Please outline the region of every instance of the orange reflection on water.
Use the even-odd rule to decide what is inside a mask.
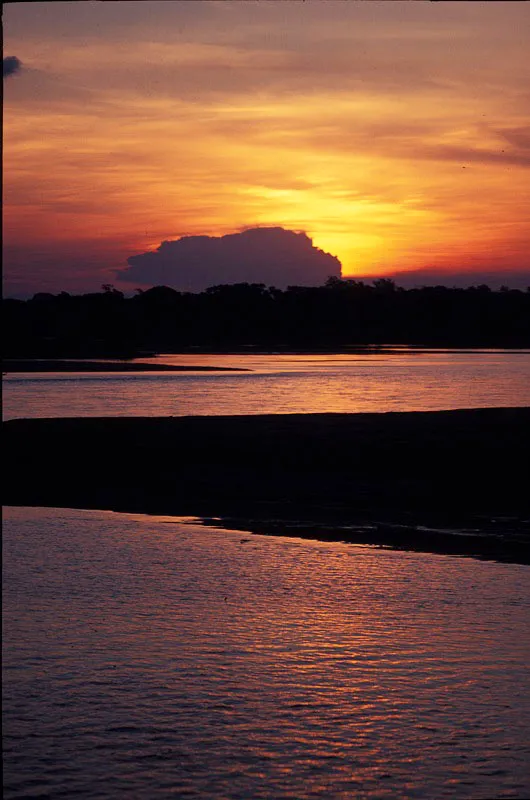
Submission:
[[[4,378],[3,419],[15,417],[92,416],[160,416],[332,412],[348,413],[429,410],[530,405],[530,353],[526,351],[419,351],[398,348],[388,352],[373,353],[302,355],[181,354],[158,356],[159,363],[187,366],[236,367],[234,372],[210,372],[98,374],[9,374]],[[139,359],[156,363],[156,359]]]
[[[5,592],[4,668],[5,778],[9,788],[42,773],[52,788],[73,795],[78,775],[90,775],[91,785],[126,784],[133,795],[144,798],[159,790],[204,797],[204,785],[212,796],[305,797],[310,790],[320,796],[381,798],[502,796],[515,784],[523,795],[527,782],[528,680],[526,642],[527,616],[527,576],[524,567],[287,538],[257,536],[199,526],[188,520],[60,509],[7,509],[4,534]],[[39,719],[39,737],[27,729],[25,719]],[[48,754],[58,736],[62,743],[51,765]],[[24,760],[17,757],[23,742]]]

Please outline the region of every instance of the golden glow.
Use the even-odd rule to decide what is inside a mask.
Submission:
[[[8,246],[21,247],[29,241],[50,247],[94,242],[100,254],[107,245],[114,254],[106,269],[124,266],[127,256],[157,247],[162,240],[193,234],[219,235],[255,225],[278,225],[308,232],[317,246],[341,258],[344,275],[365,275],[432,266],[461,269],[495,263],[518,269],[528,264],[528,220],[530,213],[528,127],[530,116],[521,100],[525,69],[519,49],[507,39],[501,42],[505,57],[501,75],[477,52],[477,70],[468,81],[466,48],[478,46],[461,31],[456,39],[420,25],[410,35],[416,36],[419,62],[437,78],[426,80],[421,72],[401,79],[402,61],[390,62],[383,55],[403,29],[380,31],[372,72],[355,84],[357,64],[347,49],[314,65],[305,53],[227,42],[228,29],[218,35],[219,41],[184,41],[177,47],[163,41],[120,42],[91,39],[82,46],[55,41],[52,31],[46,36],[9,39],[11,6],[7,6],[6,29],[10,52],[18,52],[28,69],[6,82],[4,133],[4,237]],[[219,75],[227,83],[209,90],[211,76]],[[244,85],[249,75],[256,81],[251,91]],[[403,84],[394,88],[394,72]],[[235,12],[218,12],[235,19]],[[340,23],[334,31],[340,41]]]

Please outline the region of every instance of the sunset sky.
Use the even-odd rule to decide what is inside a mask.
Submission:
[[[37,291],[92,291],[109,282],[130,293],[133,287],[118,276],[130,257],[156,250],[162,242],[195,235],[219,236],[254,227],[279,227],[306,232],[316,246],[340,259],[343,276],[362,277],[428,270],[451,286],[458,280],[526,286],[530,281],[530,3],[521,2],[357,2],[353,0],[218,0],[149,2],[68,2],[14,3],[3,5],[4,56],[10,59],[4,81],[4,293],[24,297]]]

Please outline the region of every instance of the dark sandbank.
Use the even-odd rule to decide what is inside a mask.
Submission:
[[[250,371],[243,368],[220,367],[210,366],[185,366],[143,363],[125,361],[121,362],[101,361],[61,360],[14,359],[3,361],[2,368],[4,373],[65,372],[167,372],[224,371]]]
[[[215,524],[263,533],[284,534],[485,557],[530,564],[530,505],[528,455],[530,451],[530,408],[503,408],[433,412],[148,418],[21,419],[4,422],[5,483],[3,504],[109,509],[119,511],[215,518]]]

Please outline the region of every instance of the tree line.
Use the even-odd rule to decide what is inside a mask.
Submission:
[[[379,279],[370,284],[350,279],[329,278],[322,287],[292,286],[282,290],[262,284],[246,283],[213,286],[200,293],[179,292],[166,286],[157,286],[127,297],[111,285],[104,285],[101,292],[78,295],[39,293],[27,300],[3,299],[4,357],[131,357],[143,352],[183,352],[192,348],[205,350],[274,349],[331,349],[359,345],[401,344],[456,347],[530,347],[530,287],[525,291],[503,287],[497,292],[482,284],[464,289],[442,286],[402,289],[389,279]]]

